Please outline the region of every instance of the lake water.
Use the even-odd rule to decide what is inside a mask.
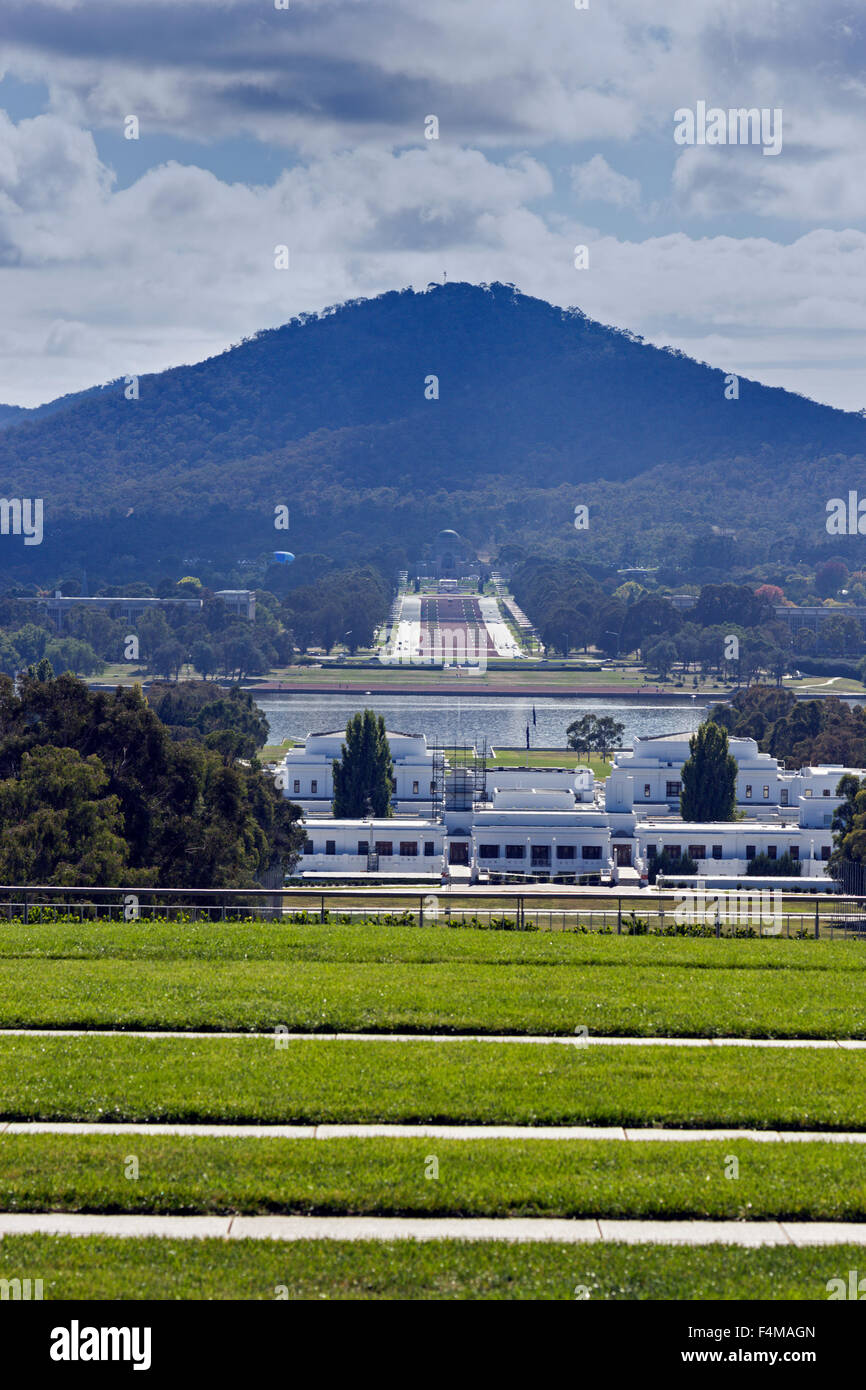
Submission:
[[[564,697],[477,697],[340,694],[323,695],[301,693],[257,696],[255,700],[270,722],[270,742],[277,743],[289,737],[300,741],[310,733],[343,729],[351,715],[368,706],[383,716],[389,731],[426,734],[428,740],[450,745],[487,742],[492,747],[524,747],[527,723],[532,747],[565,747],[567,725],[581,714],[611,715],[625,725],[623,743],[630,747],[633,737],[695,730],[709,709],[701,700],[575,699]],[[537,724],[531,723],[534,704]]]

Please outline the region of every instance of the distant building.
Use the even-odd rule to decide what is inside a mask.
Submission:
[[[119,616],[132,624],[144,613],[164,608],[181,607],[192,609],[200,609],[202,605],[201,597],[184,597],[100,596],[96,597],[78,596],[64,596],[58,591],[52,596],[21,599],[45,610],[60,631],[63,627],[63,619],[66,614],[84,609],[102,611]],[[255,592],[251,590],[226,590],[217,592],[216,596],[224,601],[229,611],[251,620],[255,618]]]
[[[231,613],[254,622],[256,613],[256,597],[254,590],[241,589],[239,590],[225,590],[215,591],[215,597],[221,599]]]
[[[470,543],[459,536],[457,532],[451,529],[446,529],[439,532],[433,541],[431,559],[418,561],[412,572],[414,576],[422,579],[445,580],[479,579],[481,574],[481,566]]]

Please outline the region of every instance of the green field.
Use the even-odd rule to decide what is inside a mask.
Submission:
[[[866,976],[861,969],[824,967],[820,970],[734,967],[645,964],[565,965],[434,961],[375,961],[128,959],[5,959],[0,960],[0,1027],[123,1028],[186,1030],[272,1030],[280,1024],[301,1032],[573,1033],[578,1025],[603,1035],[866,1038]]]
[[[827,1299],[827,1282],[862,1261],[862,1247],[842,1245],[815,1249],[777,1248],[743,1249],[718,1245],[699,1249],[622,1245],[586,1246],[492,1242],[289,1242],[58,1237],[11,1235],[0,1241],[0,1278],[26,1277],[33,1269],[43,1273],[46,1299],[144,1300],[150,1299],[433,1300],[640,1300],[806,1300]]]
[[[866,941],[707,938],[643,936],[628,937],[586,932],[524,932],[445,927],[429,925],[423,929],[399,924],[267,921],[239,922],[65,922],[34,924],[0,922],[0,962],[133,960],[202,962],[202,976],[208,975],[207,962],[234,961],[314,962],[347,964],[452,963],[456,964],[671,969],[863,972],[866,983]],[[319,899],[315,893],[306,895],[311,903]],[[496,904],[493,897],[481,901]]]
[[[286,1048],[276,1047],[277,1038],[150,1038],[92,1035],[45,1037],[0,1036],[0,1113],[8,1118],[53,1120],[302,1123],[352,1122],[720,1127],[866,1130],[866,1054],[859,1052],[741,1048],[591,1047],[473,1041],[292,1039]]]
[[[755,1141],[649,1143],[567,1140],[312,1139],[227,1138],[124,1135],[11,1134],[0,1140],[3,1178],[0,1211],[125,1212],[171,1214],[361,1214],[442,1216],[757,1219],[866,1220],[866,1168],[861,1145],[805,1141],[787,1146],[781,1163],[776,1145]],[[127,1178],[130,1156],[138,1161],[138,1178]],[[428,1177],[430,1156],[438,1161],[437,1177]],[[737,1178],[727,1177],[733,1156],[739,1163]]]
[[[866,1175],[861,1144],[714,1139],[672,1140],[343,1137],[321,1139],[138,1134],[2,1133],[2,1121],[448,1124],[822,1131],[866,1131],[866,1050],[546,1044],[518,1040],[521,1033],[757,1037],[866,1037],[866,942],[856,941],[666,937],[280,920],[269,922],[76,922],[0,923],[0,1027],[83,1027],[81,1035],[0,1033],[0,1211],[378,1215],[866,1221]],[[11,1236],[0,1239],[0,1278],[43,1277],[46,1298],[276,1298],[278,1288],[297,1298],[574,1299],[578,1286],[597,1299],[826,1299],[828,1280],[857,1265],[863,1250],[840,1246],[815,1249],[428,1242],[247,1241]],[[516,1042],[460,1037],[464,1032],[516,1034]],[[339,1029],[371,1034],[354,1040],[320,1036]],[[154,1029],[154,1038],[123,1033],[134,1026]],[[211,1036],[159,1036],[198,1029]]]

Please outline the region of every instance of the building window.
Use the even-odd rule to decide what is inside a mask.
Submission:
[[[369,855],[369,841],[365,840],[359,840],[357,844],[357,852],[358,856],[365,857]]]
[[[789,854],[792,861],[799,861],[799,845],[791,845],[789,849]]]
[[[435,795],[436,791],[436,783],[434,779],[430,783],[430,791],[431,795]]]
[[[689,845],[688,850],[688,856],[695,860],[702,860],[706,859],[706,846],[698,844],[699,845]]]
[[[723,856],[723,846],[720,844],[714,844],[712,847],[712,858],[715,860],[721,860]]]
[[[748,800],[752,798],[752,784],[746,784],[745,791],[745,795]]]
[[[525,856],[525,847],[521,844],[506,844],[506,859],[522,860]]]
[[[821,847],[821,861],[829,861],[831,851],[830,846],[825,845]]]
[[[650,798],[651,794],[651,784],[644,784],[644,798]]]
[[[666,786],[666,797],[671,798],[680,796],[681,792],[681,781],[667,781]]]
[[[747,860],[755,859],[756,855],[756,849],[754,845],[746,845],[745,856]]]
[[[764,785],[762,789],[762,793],[763,799],[769,799],[770,790],[769,786]]]
[[[481,844],[478,849],[479,859],[495,859],[499,858],[499,844]]]
[[[581,852],[582,858],[586,860],[601,860],[601,846],[597,845],[583,845]]]
[[[317,780],[311,780],[311,795],[317,795],[318,785]]]
[[[785,787],[781,789],[780,794],[781,805],[788,806],[789,802],[789,789]]]
[[[544,845],[531,845],[531,863],[533,867],[549,867],[550,863],[550,846]]]
[[[825,797],[830,797],[831,793],[831,788],[824,788],[822,794]]]
[[[767,855],[770,860],[775,860],[777,857],[777,845],[767,845]]]
[[[375,850],[376,854],[382,857],[389,857],[393,855],[393,842],[389,841],[377,841],[375,844]]]
[[[304,855],[312,855],[315,853],[313,840],[309,839],[306,839],[304,845]]]
[[[435,847],[435,841],[425,841],[425,849],[424,851],[425,857],[434,857],[436,852]]]
[[[670,858],[679,858],[681,853],[681,847],[679,844],[675,844],[663,845],[663,854]]]
[[[813,793],[811,788],[806,788],[803,793],[805,798],[811,798]]]
[[[419,781],[413,781],[412,785],[412,789],[413,795],[418,795],[420,786]]]
[[[574,860],[576,857],[576,847],[572,845],[557,845],[557,858],[561,860]]]
[[[336,855],[336,844],[334,840],[326,840],[325,851],[326,855]]]
[[[417,841],[406,842],[400,841],[400,857],[417,857],[418,853],[418,845]]]
[[[294,779],[293,784],[293,791],[295,794],[299,794],[301,789],[300,779]]]

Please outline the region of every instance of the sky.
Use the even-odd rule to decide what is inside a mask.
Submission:
[[[0,402],[29,406],[115,378],[200,360],[290,317],[355,298],[440,280],[502,281],[725,369],[850,410],[866,409],[866,12],[861,0],[577,0],[469,0],[3,0],[0,9]],[[759,143],[677,143],[678,111],[698,112],[754,107],[777,120],[783,148],[772,155]]]

